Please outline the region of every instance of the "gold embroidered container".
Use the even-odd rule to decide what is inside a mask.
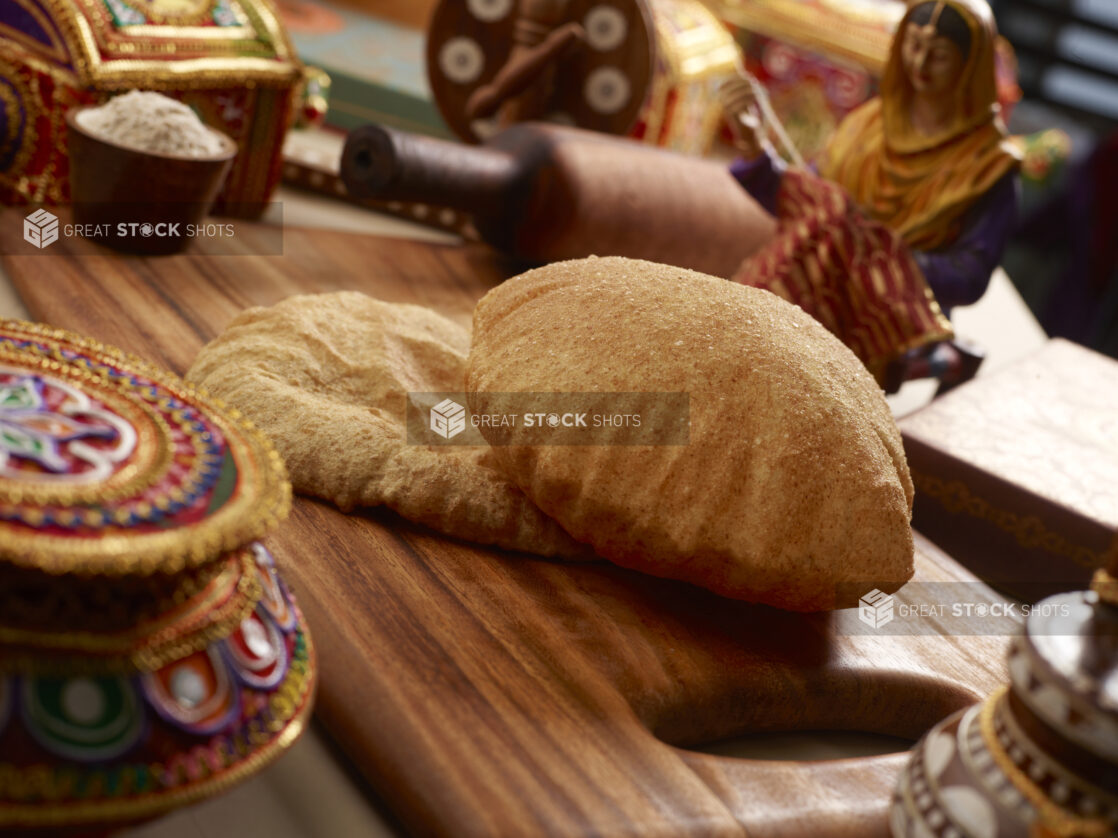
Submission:
[[[269,443],[234,412],[226,413],[172,375],[121,352],[60,331],[15,320],[0,323],[0,832],[7,828],[107,827],[143,820],[218,792],[259,769],[294,743],[310,717],[315,681],[315,658],[307,628],[266,547],[258,541],[288,512],[291,492],[281,460]]]
[[[231,136],[240,149],[219,201],[227,210],[242,214],[257,214],[279,180],[283,139],[292,117],[295,95],[304,71],[269,0],[0,0],[0,203],[65,202],[68,198],[65,112],[75,105],[100,102],[134,88],[160,91],[192,106],[205,123]]]

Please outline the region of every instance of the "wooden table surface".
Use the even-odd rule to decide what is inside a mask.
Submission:
[[[1005,637],[845,635],[836,631],[834,614],[800,615],[724,600],[695,588],[601,564],[572,566],[455,543],[379,510],[346,515],[323,503],[301,498],[288,521],[267,539],[306,613],[322,658],[318,717],[407,829],[417,835],[869,836],[886,834],[885,807],[904,754],[817,763],[738,760],[687,750],[687,746],[758,730],[863,730],[915,738],[944,715],[977,699],[1004,680]],[[444,246],[316,230],[286,229],[283,256],[253,256],[252,225],[238,224],[240,256],[123,257],[117,254],[69,256],[63,240],[42,254],[3,257],[2,264],[34,318],[104,340],[183,373],[200,347],[244,306],[275,302],[293,293],[354,289],[390,300],[422,303],[466,324],[475,299],[514,270],[480,246]],[[918,536],[917,580],[966,582],[975,600],[1001,601],[955,562]],[[0,226],[0,252],[13,253],[19,228],[7,210]]]

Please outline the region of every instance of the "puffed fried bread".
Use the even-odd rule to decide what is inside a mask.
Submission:
[[[495,468],[489,448],[415,445],[407,442],[404,405],[409,392],[462,391],[469,336],[467,329],[421,306],[383,302],[355,292],[294,296],[268,308],[249,308],[237,316],[219,337],[202,349],[186,377],[246,415],[270,437],[285,460],[295,491],[330,500],[346,511],[357,506],[387,506],[406,518],[459,538],[549,556],[584,556],[587,552]]]
[[[687,445],[517,445],[519,431],[505,429],[493,453],[506,476],[573,537],[592,546],[597,554],[627,568],[693,583],[727,596],[805,612],[849,605],[874,587],[891,593],[913,573],[913,543],[910,525],[913,489],[899,433],[879,387],[852,352],[803,311],[768,292],[678,268],[623,258],[592,258],[552,264],[515,277],[489,292],[477,305],[465,381],[473,412],[487,412],[490,392],[688,392],[689,438]]]

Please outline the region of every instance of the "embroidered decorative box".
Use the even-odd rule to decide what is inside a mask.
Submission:
[[[161,91],[190,105],[206,123],[232,136],[240,150],[218,203],[228,211],[252,214],[269,198],[280,176],[282,141],[292,119],[296,90],[304,72],[269,0],[0,0],[0,201],[61,203],[69,199],[65,112],[73,105],[104,101],[112,95],[135,88]]]
[[[898,421],[916,490],[912,525],[978,574],[1008,593],[1030,602],[1057,592],[1087,589],[1095,569],[1103,566],[1118,526],[1118,361],[1057,338],[1037,353],[995,373],[975,379]]]
[[[257,770],[291,746],[310,717],[315,681],[315,657],[306,625],[260,538],[289,510],[290,489],[279,455],[257,431],[211,404],[175,377],[113,349],[43,326],[4,320],[0,324],[0,829],[110,828],[152,817],[218,792]]]
[[[694,0],[650,0],[649,4],[657,34],[657,51],[652,84],[631,136],[646,142],[687,154],[702,155],[709,151],[722,126],[723,117],[717,96],[717,88],[736,75],[740,54],[732,36],[713,13],[702,3]]]

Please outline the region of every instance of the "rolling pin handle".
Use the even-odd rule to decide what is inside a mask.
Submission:
[[[350,133],[343,151],[341,172],[347,189],[351,195],[360,198],[378,197],[393,181],[397,172],[398,157],[392,135],[379,125],[366,125]]]
[[[350,131],[342,153],[341,176],[350,196],[391,201],[416,202],[473,213],[493,211],[499,207],[516,172],[517,162],[510,154],[491,148],[470,146],[392,129],[381,125],[369,124]]]

